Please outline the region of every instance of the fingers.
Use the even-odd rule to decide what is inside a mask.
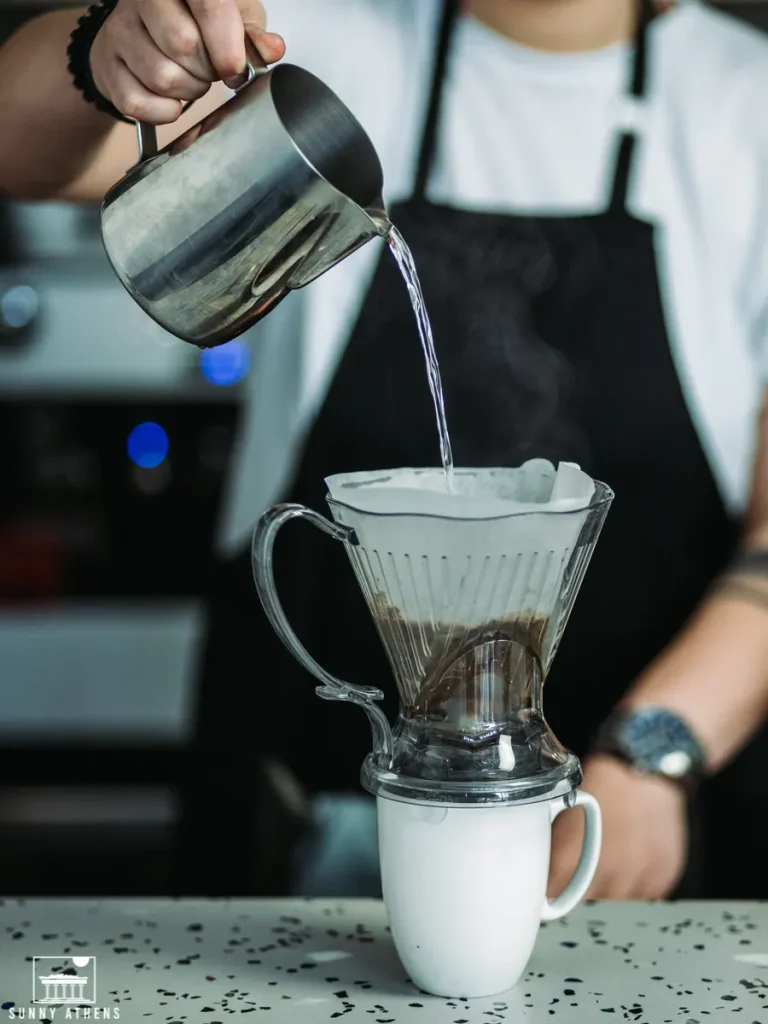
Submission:
[[[189,8],[198,27],[209,58],[219,78],[226,80],[240,76],[246,69],[246,55],[244,25],[236,0],[189,0]]]
[[[246,32],[260,57],[264,66],[275,63],[281,60],[285,54],[286,48],[284,40],[275,33],[267,33],[258,28],[252,28],[246,25]]]
[[[282,59],[286,49],[284,41],[278,34],[267,32],[267,15],[263,4],[257,0],[238,0],[241,16],[245,31],[265,65],[274,63]]]
[[[154,125],[170,124],[176,121],[182,112],[183,104],[177,100],[156,95],[149,90],[140,82],[123,61],[119,60],[110,65],[108,76],[109,87],[108,94],[111,100],[126,117]]]
[[[171,123],[179,117],[185,103],[202,97],[214,81],[222,80],[234,87],[241,84],[246,68],[246,38],[251,41],[261,64],[273,63],[284,56],[286,46],[278,35],[266,32],[266,13],[258,0],[121,0],[96,37],[91,50],[91,68],[96,88],[126,116],[158,125]]]
[[[549,898],[553,898],[561,893],[576,871],[581,854],[583,835],[583,826],[582,815],[573,815],[569,812],[561,816],[555,824],[553,832],[548,891]]]
[[[582,851],[584,836],[584,820],[581,814],[567,812],[559,817],[553,829],[553,840],[548,893],[550,898],[560,894],[576,872]],[[586,895],[587,899],[608,900],[641,898],[641,871],[631,858],[622,859],[622,849],[606,849],[610,842],[605,847],[594,878]]]
[[[663,849],[647,852],[643,857],[623,846],[609,841],[586,898],[598,900],[651,900],[667,898],[679,880],[681,872],[674,852]],[[576,871],[582,848],[582,838],[578,830],[568,824],[566,815],[553,838],[552,856],[547,897],[553,898],[561,893]]]
[[[137,13],[134,6],[121,4],[111,16],[94,41],[91,52],[91,68],[96,88],[127,117],[157,125],[174,123],[181,114],[184,102],[198,98],[207,92],[209,84],[194,77],[159,50]]]
[[[166,0],[161,4],[148,0],[137,0],[137,13],[144,27],[158,49],[165,57],[177,64],[194,77],[205,82],[214,82],[218,76],[210,60],[197,25],[188,7],[180,0]]]
[[[180,64],[164,55],[157,47],[147,31],[142,26],[142,35],[139,40],[144,45],[137,45],[134,51],[131,72],[149,92],[160,97],[188,101],[200,98],[209,90],[210,83],[194,76]]]

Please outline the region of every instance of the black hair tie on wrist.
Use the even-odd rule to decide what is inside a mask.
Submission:
[[[77,25],[71,34],[67,51],[68,61],[68,68],[75,86],[87,102],[115,119],[128,124],[135,124],[133,120],[124,116],[116,107],[101,94],[94,83],[90,63],[91,48],[98,33],[108,18],[116,8],[118,0],[103,0],[91,6],[78,21]]]
[[[719,593],[728,596],[733,596],[741,598],[751,604],[759,606],[768,610],[768,594],[754,586],[750,586],[749,583],[743,582],[738,579],[729,577],[721,580],[715,588],[713,593]]]

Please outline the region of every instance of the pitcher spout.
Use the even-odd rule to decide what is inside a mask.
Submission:
[[[390,235],[393,226],[386,209],[383,197],[379,197],[377,201],[366,208],[364,212],[368,215],[375,227],[379,236],[386,239]]]
[[[363,208],[344,196],[339,195],[335,203],[327,205],[322,214],[305,232],[304,244],[296,255],[288,283],[290,289],[302,288],[316,280],[361,247],[374,239],[388,237],[392,226],[381,198],[373,205]]]

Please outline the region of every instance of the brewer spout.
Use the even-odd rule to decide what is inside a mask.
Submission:
[[[354,703],[363,708],[368,717],[372,732],[372,757],[379,766],[390,768],[394,758],[394,741],[391,727],[383,711],[375,701],[379,697],[361,693],[359,688],[338,681],[331,685],[326,684],[315,689],[317,694],[321,699]]]

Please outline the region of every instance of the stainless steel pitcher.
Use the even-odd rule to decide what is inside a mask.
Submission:
[[[384,206],[382,169],[373,145],[359,123],[329,88],[308,72],[291,64],[280,64],[265,72],[249,67],[249,79],[237,95],[159,153],[154,127],[139,124],[139,163],[106,195],[101,212],[102,235],[108,257],[122,284],[145,311],[168,332],[203,348],[233,340],[268,313],[292,290],[307,285],[372,238],[387,235],[390,227]]]

